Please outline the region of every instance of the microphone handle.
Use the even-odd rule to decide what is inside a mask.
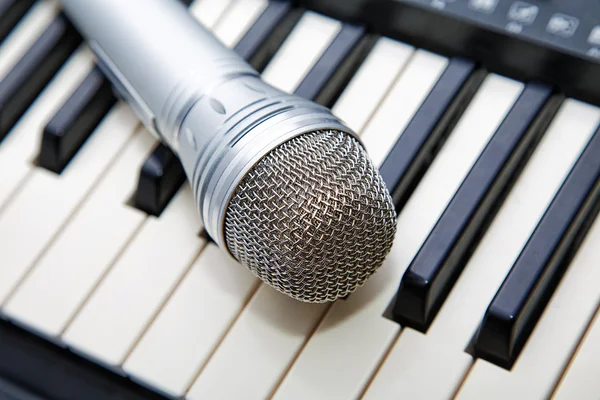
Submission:
[[[146,127],[158,135],[172,147],[177,148],[176,136],[183,118],[195,102],[209,91],[217,83],[239,76],[258,76],[257,72],[234,52],[223,45],[208,31],[190,15],[188,10],[181,2],[172,0],[61,0],[65,13],[78,30],[87,40],[88,45],[97,56],[99,65],[118,93],[130,104]]]
[[[220,247],[225,249],[224,221],[229,202],[242,179],[264,156],[283,143],[299,135],[320,130],[337,130],[359,138],[326,108],[313,102],[274,88],[263,81],[255,70],[233,51],[226,47],[199,23],[178,0],[60,0],[65,13],[96,55],[100,67],[122,97],[129,103],[144,125],[164,142],[178,155],[191,186],[205,229]]]

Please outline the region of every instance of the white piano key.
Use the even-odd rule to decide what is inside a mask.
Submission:
[[[598,288],[600,277],[598,244],[600,237],[600,217],[595,222],[563,277],[510,373],[493,365],[485,365],[480,359],[475,363],[459,397],[470,398],[477,392],[493,392],[488,398],[501,398],[525,396],[529,399],[545,399],[549,398],[596,313],[600,299]],[[598,391],[593,392],[594,387],[599,387],[598,383],[591,383],[599,377],[592,370],[586,372],[591,379],[586,386],[584,382],[569,399],[583,399],[587,391],[587,396],[597,398]],[[503,379],[508,374],[508,379],[500,385],[495,379]],[[488,382],[485,388],[478,387],[480,382]],[[586,357],[595,356],[599,353],[587,353]],[[584,354],[585,346],[579,349],[579,354]]]
[[[22,57],[31,46],[43,33],[58,14],[60,10],[56,1],[52,0],[42,0],[35,3],[13,30],[5,39],[0,48],[0,78],[1,80]]]
[[[258,280],[246,269],[229,258],[214,245],[209,245],[202,253],[186,277],[127,359],[122,368],[137,379],[159,388],[164,392],[177,396],[183,395],[194,379],[198,370],[206,361],[259,284]],[[234,2],[214,28],[215,35],[229,46],[233,48],[250,26],[249,22],[253,21],[266,6],[266,1],[247,1]],[[179,368],[170,368],[174,361]],[[192,318],[188,313],[190,309],[194,309]]]
[[[256,20],[266,8],[268,5],[268,0],[241,0],[233,3],[214,28],[214,32],[221,42],[232,49],[238,43]]]
[[[340,118],[352,129],[356,132],[362,131],[365,125],[393,84],[413,53],[414,47],[382,36],[378,41],[342,93],[332,109],[333,113]]]
[[[123,367],[125,371],[134,377],[175,397],[183,395],[201,368],[257,287],[259,281],[250,271],[230,258],[214,244],[209,244],[196,261],[189,272],[126,361]]]
[[[187,389],[197,373],[217,346],[221,338],[235,319],[250,295],[258,284],[258,280],[236,263],[227,268],[223,265],[223,255],[212,245],[207,254],[203,253],[197,262],[197,266],[183,282],[136,347],[124,365],[124,369],[135,377],[174,395],[181,395]],[[229,21],[240,18],[240,14],[231,16],[229,9],[227,15],[215,26],[215,32],[219,38],[232,36],[226,29],[239,29],[240,22],[233,24]],[[202,274],[216,275],[215,268],[232,277],[215,275],[217,279],[238,287],[237,291],[213,283],[216,279],[205,276],[201,279],[195,276]],[[290,359],[303,341],[304,335],[299,335],[297,339],[285,342],[290,349],[286,353]],[[174,324],[174,319],[179,320],[190,307],[199,308],[194,312],[195,318],[187,317],[185,322]],[[286,74],[286,65],[281,62],[271,63],[271,72]],[[178,360],[178,369],[170,368],[170,360]],[[220,370],[218,360],[210,370]],[[204,288],[206,278],[210,283],[207,288],[198,289],[199,284]],[[203,390],[204,384],[198,384],[195,390]],[[211,262],[210,258],[222,260],[221,262]],[[201,304],[207,304],[206,310],[201,308]],[[210,268],[206,264],[218,264]],[[250,321],[256,315],[251,313]],[[285,358],[278,355],[285,364]],[[181,330],[181,323],[186,325]],[[312,66],[308,64],[307,71]],[[295,79],[290,74],[289,79]],[[222,307],[216,308],[217,303]],[[236,37],[243,36],[237,33]],[[266,298],[271,299],[272,294]]]
[[[39,1],[31,7],[29,11],[7,37],[0,47],[0,80],[3,79],[13,66],[18,62],[31,46],[41,35],[59,13],[59,8],[55,0],[49,1]],[[18,186],[18,185],[30,170],[29,165],[20,162],[14,163],[2,150],[9,138],[5,138],[3,143],[0,143],[0,168],[7,172],[0,176],[0,213],[3,206]],[[8,172],[5,168],[12,163]],[[10,155],[15,155],[13,151]]]
[[[200,22],[207,28],[212,29],[222,16],[225,11],[234,0],[195,0],[189,7],[189,12]]]
[[[585,273],[578,271],[580,275],[569,280],[565,277],[561,287],[567,287],[562,292],[556,292],[543,319],[539,322],[535,333],[531,336],[525,349],[510,372],[486,361],[478,359],[475,363],[457,395],[456,399],[503,399],[520,397],[534,400],[548,398],[575,348],[582,332],[594,311],[587,302],[598,300],[597,281],[591,280],[591,274],[597,271],[597,263],[593,267],[588,264]],[[555,331],[541,333],[541,328],[549,328]],[[586,393],[593,398],[597,398],[597,393]],[[581,387],[577,392],[590,388]],[[585,283],[594,287],[582,287]],[[580,399],[584,397],[568,397],[572,399]],[[584,304],[578,303],[584,300]]]
[[[156,144],[156,140],[145,129],[140,128],[88,198],[76,212],[49,249],[41,258],[2,311],[52,338],[59,336],[86,298],[88,294],[98,283],[118,255],[146,218],[146,214],[126,204],[135,189],[140,168]],[[129,122],[132,113],[125,104],[121,103],[107,116],[114,121],[122,120],[124,124],[115,130],[114,134],[126,136]]]
[[[85,44],[73,54],[44,91],[38,97],[20,120],[4,139],[0,145],[0,168],[3,172],[1,177],[0,192],[0,206],[18,186],[31,169],[31,163],[37,155],[40,140],[44,126],[53,116],[90,71],[93,65],[93,59]],[[5,294],[4,290],[0,288],[0,302]]]
[[[190,400],[213,399],[229,399],[242,398],[247,400],[267,398],[306,340],[306,338],[321,318],[328,306],[324,304],[306,304],[290,298],[263,284],[235,324],[235,328],[229,332],[186,396]]]
[[[69,164],[62,174],[58,175],[41,168],[35,168],[16,196],[0,217],[0,250],[10,263],[10,268],[3,268],[4,277],[0,299],[6,296],[10,289],[9,285],[10,281],[16,282],[50,242],[94,185],[104,171],[132,135],[139,121],[127,108],[123,107],[117,112],[113,113],[100,124],[96,131]]]
[[[66,344],[98,361],[111,366],[119,366],[178,283],[206,242],[198,234],[201,228],[193,198],[189,185],[184,185],[158,218],[150,216],[128,246],[67,328],[62,337]]]
[[[11,163],[10,159],[1,157],[2,153],[0,151],[0,168],[4,168],[2,176],[0,176],[0,216],[2,212],[4,205],[9,203],[10,199],[14,194],[18,188],[20,184],[31,170],[31,166],[29,164],[21,162]],[[8,166],[11,170],[7,170]]]
[[[597,309],[595,316],[592,322],[565,372],[552,397],[555,400],[595,400],[600,392],[600,359],[598,355],[600,351],[600,318]],[[597,275],[600,262],[600,252],[595,244],[600,243],[600,219],[597,218],[586,239],[572,263],[570,270],[583,263],[583,267],[591,268],[588,282],[594,282],[593,276]]]
[[[389,151],[400,136],[449,63],[447,58],[422,50],[417,50],[401,75],[403,79],[398,79],[381,105],[377,110],[361,134],[361,138],[372,160],[376,165],[380,165],[385,159]]]
[[[236,398],[236,394],[243,393],[244,398],[263,398],[273,391],[285,372],[328,307],[297,302],[282,295],[265,285],[261,285],[256,294],[241,315],[207,364],[187,395],[192,399],[203,398]],[[381,62],[386,59],[394,62],[398,70],[409,58],[412,51],[411,47],[399,43],[395,45],[383,46],[380,51],[387,49],[392,53],[385,57],[380,53],[378,58]],[[374,109],[380,100],[379,96],[362,95],[363,84],[359,84],[346,91],[346,96],[350,98],[355,96],[361,101],[353,103],[355,107]],[[285,73],[285,63],[274,63],[272,69],[281,68],[281,74]],[[259,369],[255,361],[257,359],[265,360]],[[363,69],[361,80],[368,74]],[[372,63],[373,69],[378,67]]]
[[[447,376],[464,374],[464,370],[452,371],[447,370],[445,357],[448,352],[436,345],[435,340],[431,346],[426,336],[410,328],[404,328],[382,365],[365,392],[364,399],[376,399],[382,396],[408,396],[407,398],[447,399],[452,397],[452,386],[444,383],[448,380]],[[439,363],[432,364],[431,360],[439,360]],[[468,354],[460,353],[465,358],[469,358]],[[423,382],[427,382],[427,386],[423,386]]]
[[[266,82],[281,90],[289,93],[293,92],[330,44],[342,27],[341,22],[308,10],[303,15],[263,72],[262,77]]]
[[[91,193],[91,197],[74,216],[64,232],[41,259],[7,306],[6,313],[50,336],[59,335],[104,274],[120,251],[137,231],[147,215],[126,204],[136,187],[139,169],[156,142],[149,133],[142,129],[110,171],[104,183]],[[28,160],[33,159],[36,140],[34,134],[42,128],[77,86],[75,79],[86,76],[81,66],[78,70],[65,70],[51,87],[59,86],[52,93],[56,98],[52,104],[47,104],[31,118],[23,119],[30,122],[22,127],[18,125],[7,139],[16,142],[11,149],[10,156]],[[114,145],[129,137],[138,123],[126,104],[122,103],[105,118],[120,125],[111,133],[115,136]],[[206,0],[195,2],[197,10],[202,10],[200,18],[210,30],[217,19],[209,16],[219,16],[223,10],[221,2]],[[25,163],[18,164],[4,154],[0,145],[0,163],[11,161],[15,166],[12,171],[13,175],[22,170],[20,180],[30,168]],[[73,59],[87,60],[91,68],[93,58],[86,49],[82,49]],[[48,190],[58,194],[65,189],[56,190],[62,183],[55,185],[48,182]],[[81,181],[84,170],[68,167]],[[96,152],[91,138],[84,148],[88,152]],[[47,94],[43,93],[37,101],[42,101]],[[64,280],[64,275],[78,278]],[[26,165],[20,170],[15,167]],[[69,174],[66,170],[61,176]],[[10,139],[14,132],[15,139]]]
[[[600,230],[596,222],[596,228],[586,240],[584,248],[580,249],[579,254],[567,269],[556,290],[510,372],[486,361],[479,359],[475,362],[457,395],[457,399],[492,399],[525,398],[533,400],[549,398],[587,328],[597,309],[600,298],[598,287],[600,276],[598,252],[597,248]],[[575,396],[570,399],[581,399],[581,396]],[[596,399],[598,392],[593,394]]]
[[[522,90],[522,84],[491,74],[486,79],[443,147],[400,214],[398,220],[398,228],[393,249],[378,273],[346,300],[335,303],[325,317],[290,370],[275,394],[274,399],[343,399],[359,397],[400,329],[398,324],[382,316],[394,294],[403,273],[494,132]]]
[[[365,399],[376,399],[385,394],[391,394],[395,397],[424,396],[429,399],[446,399],[455,392],[474,359],[464,351],[476,330],[490,302],[533,230],[581,151],[595,130],[600,117],[600,110],[572,101],[567,101],[557,115],[462,273],[426,335],[407,328],[401,335],[366,393]]]
[[[62,179],[46,171],[38,170],[31,177],[31,184],[18,193],[18,198],[13,197],[9,205],[5,205],[0,217],[0,251],[3,255],[5,262],[4,268],[0,269],[0,304],[2,304],[12,289],[46,244],[62,221],[67,217],[70,211],[82,194],[70,199],[67,193],[62,193],[53,186]],[[83,48],[75,54],[61,70],[59,74],[37,100],[0,146],[0,170],[2,170],[2,186],[6,188],[10,185],[15,188],[31,168],[30,164],[37,152],[44,125],[47,121],[91,70],[92,59],[87,49]],[[97,154],[99,164],[103,163],[114,152],[107,143],[106,154]],[[73,180],[74,185],[69,188],[73,191],[79,191],[76,180],[80,182],[85,193],[85,170],[82,179],[76,176]],[[90,179],[98,174],[98,165],[90,165]],[[116,136],[114,140],[122,140]],[[35,222],[28,223],[32,218]]]

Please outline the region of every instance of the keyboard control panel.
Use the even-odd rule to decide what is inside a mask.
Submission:
[[[600,102],[600,2],[583,0],[377,0],[328,1],[302,0],[310,7],[337,17],[362,21],[378,32],[406,41],[448,56],[461,56],[477,61],[486,69],[524,81],[537,81],[554,84],[557,88],[571,96],[594,103]]]

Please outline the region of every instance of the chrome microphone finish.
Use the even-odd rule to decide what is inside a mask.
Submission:
[[[285,258],[295,266],[280,264],[281,258],[250,240],[246,247],[237,240],[235,253],[228,247],[227,224],[241,219],[227,218],[228,208],[244,178],[276,149],[295,138],[323,131],[341,133],[356,142],[354,158],[365,159],[366,155],[356,134],[326,108],[313,102],[281,91],[265,83],[251,66],[220,42],[188,13],[187,8],[175,0],[61,0],[66,14],[81,33],[98,58],[99,64],[120,95],[130,104],[145,126],[172,149],[181,160],[193,192],[206,231],[220,247],[278,290],[303,301],[319,302],[333,300],[350,292],[363,283],[379,266],[389,250],[395,230],[395,216],[391,199],[385,190],[384,201],[373,206],[374,214],[385,218],[370,218],[371,229],[363,237],[351,236],[352,246],[371,240],[381,243],[373,253],[340,261],[334,253],[320,259],[297,257]],[[368,162],[366,167],[352,175],[352,179],[364,182],[364,187],[375,183],[374,189],[353,194],[335,203],[346,209],[366,207],[386,188],[372,164]],[[269,274],[279,275],[282,270],[294,270],[297,282],[282,286],[275,284]],[[250,245],[254,251],[260,248],[264,251],[259,274],[254,261],[252,265],[243,261]],[[329,283],[318,282],[303,289],[303,280],[317,280],[326,275]],[[336,265],[335,272],[326,274],[312,272]],[[285,254],[302,254],[301,248],[288,249]],[[335,280],[336,273],[346,281],[342,284]],[[245,203],[237,201],[237,214]],[[283,188],[287,174],[280,174]],[[349,212],[343,218],[354,218],[355,214]],[[339,240],[342,231],[329,240]],[[327,248],[329,243],[323,242],[316,246]],[[337,289],[329,290],[329,285],[339,285]],[[333,216],[319,215],[326,221]],[[385,231],[385,238],[375,237]],[[264,218],[268,208],[258,216]],[[322,165],[335,165],[327,161]]]

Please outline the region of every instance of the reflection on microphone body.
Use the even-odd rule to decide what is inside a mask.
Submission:
[[[363,284],[380,266],[391,248],[395,233],[396,213],[385,184],[354,133],[326,108],[313,102],[278,90],[262,81],[258,73],[234,52],[223,45],[188,13],[188,9],[175,0],[61,0],[65,12],[97,56],[99,65],[119,94],[129,103],[144,125],[177,154],[184,168],[204,226],[217,245],[274,288],[301,301],[312,302],[331,301],[347,295]]]

